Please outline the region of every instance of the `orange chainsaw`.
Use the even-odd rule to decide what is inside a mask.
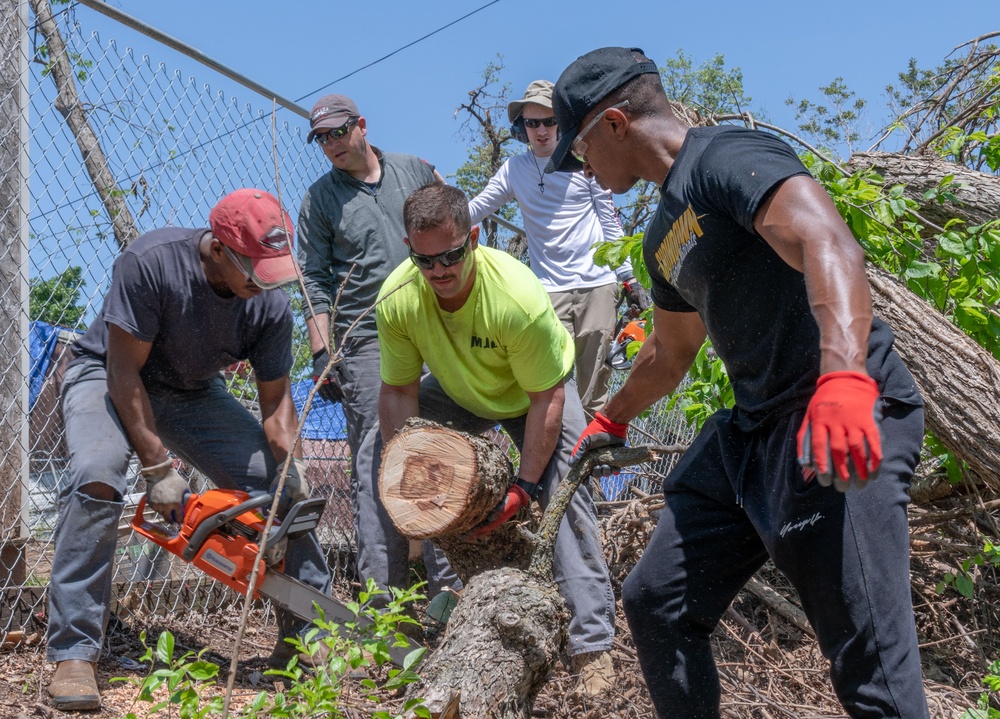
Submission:
[[[632,359],[629,355],[627,348],[632,342],[644,342],[646,338],[646,321],[640,318],[625,322],[628,318],[624,315],[618,322],[619,326],[612,340],[605,360],[608,365],[617,370],[629,370],[632,365]]]
[[[273,498],[269,493],[253,496],[238,490],[211,489],[200,494],[188,494],[184,506],[184,516],[179,528],[144,518],[146,496],[142,497],[130,524],[136,532],[241,594],[245,596],[258,554],[266,519],[261,510],[271,505]],[[326,500],[316,498],[301,501],[293,505],[281,521],[274,521],[259,566],[254,598],[263,598],[302,619],[312,621],[320,616],[320,610],[327,621],[341,626],[350,621],[361,631],[372,622],[358,615],[330,596],[283,573],[285,548],[289,539],[293,539],[315,529],[323,513]],[[422,647],[411,639],[407,647],[390,646],[388,652],[393,662],[402,667],[407,653]]]

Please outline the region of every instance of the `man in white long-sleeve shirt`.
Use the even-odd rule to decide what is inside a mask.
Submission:
[[[580,172],[544,174],[544,168],[557,143],[558,131],[552,108],[552,82],[538,79],[529,85],[523,98],[508,104],[512,135],[530,146],[529,152],[508,159],[469,206],[474,225],[512,200],[518,201],[526,235],[531,267],[551,297],[556,314],[575,340],[577,383],[584,408],[592,415],[607,399],[610,368],[605,361],[616,318],[618,283],[622,283],[628,302],[644,310],[650,305],[642,285],[634,280],[630,265],[625,265],[616,272],[593,263],[593,245],[602,240],[615,240],[623,235],[615,214],[611,194]]]

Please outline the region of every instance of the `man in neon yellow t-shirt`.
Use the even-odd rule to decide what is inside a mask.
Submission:
[[[573,446],[586,423],[572,373],[575,349],[572,339],[557,317],[548,295],[530,269],[505,253],[478,245],[479,226],[472,227],[467,198],[461,190],[437,182],[416,190],[403,205],[410,259],[395,269],[383,285],[376,311],[381,361],[380,425],[366,437],[359,456],[359,501],[377,503],[378,460],[383,444],[413,416],[444,422],[465,432],[485,432],[500,423],[521,451],[518,476],[505,497],[485,522],[473,531],[473,538],[490,532],[536,498],[545,507],[568,468]],[[554,576],[571,612],[569,652],[585,692],[595,694],[609,687],[613,673],[609,653],[614,638],[614,600],[602,551],[593,502],[586,487],[576,493],[563,519],[555,549]],[[398,585],[406,582],[406,546],[380,506],[390,577],[376,578],[381,584]],[[431,372],[421,377],[424,364]]]

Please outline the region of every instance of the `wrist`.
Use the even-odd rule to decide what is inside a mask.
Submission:
[[[520,477],[517,477],[512,485],[521,489],[526,494],[529,499],[535,499],[541,489],[538,483],[529,482]]]
[[[877,390],[877,382],[864,372],[847,370],[840,370],[826,373],[820,376],[817,381],[817,388],[831,381],[838,381],[849,380],[858,381],[868,385]]]
[[[173,459],[166,455],[164,459],[154,463],[141,465],[139,472],[141,476],[148,479],[161,477],[172,467]]]
[[[628,422],[623,423],[617,422],[601,412],[599,411],[595,413],[595,420],[608,430],[620,436],[626,435],[628,427]]]

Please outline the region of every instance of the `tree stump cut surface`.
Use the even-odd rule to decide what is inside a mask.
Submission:
[[[512,473],[510,461],[499,447],[485,438],[458,432],[438,424],[421,420],[410,420],[385,447],[379,481],[379,491],[386,510],[399,532],[412,540],[465,533],[481,521],[497,504],[507,491]]]

